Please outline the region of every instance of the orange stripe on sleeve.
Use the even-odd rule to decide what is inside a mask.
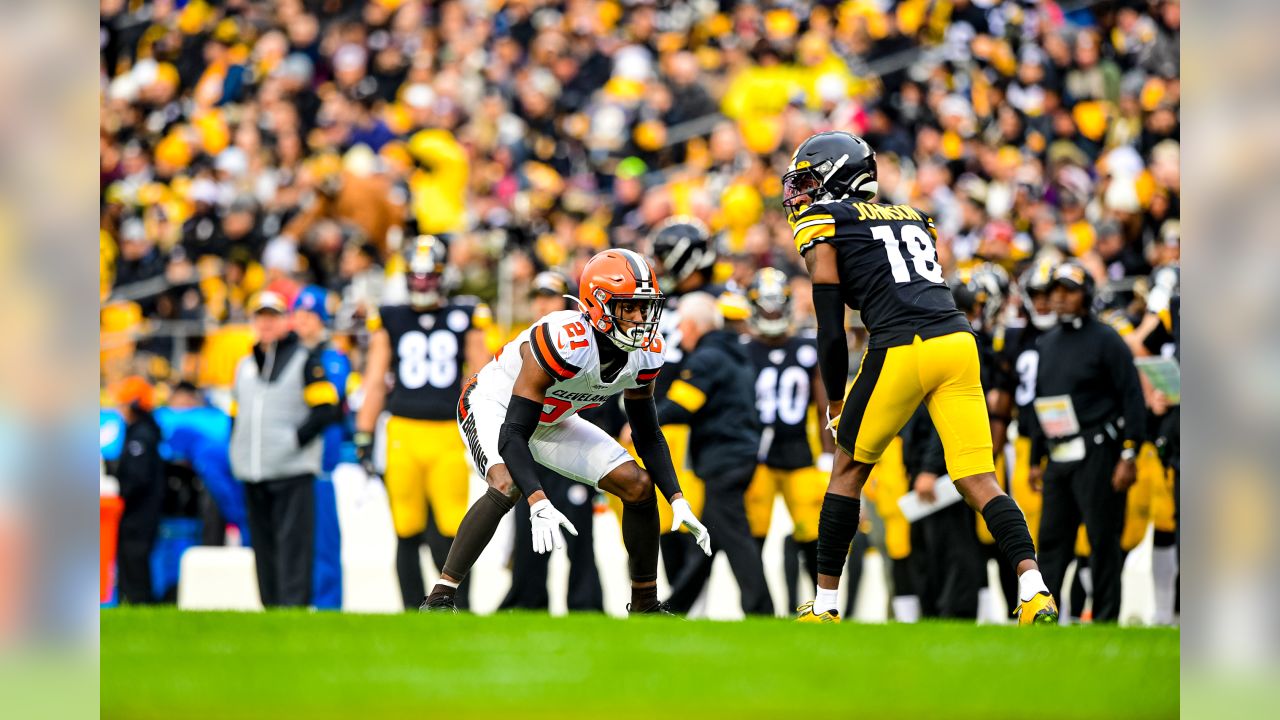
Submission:
[[[565,368],[557,356],[550,347],[547,339],[548,331],[547,326],[543,325],[540,332],[536,330],[533,334],[535,338],[535,343],[534,347],[544,368],[550,371],[553,376],[563,380],[571,379],[574,374]]]

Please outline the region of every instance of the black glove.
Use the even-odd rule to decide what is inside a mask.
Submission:
[[[373,437],[372,433],[366,432],[356,432],[353,438],[357,459],[360,464],[371,477],[380,477],[375,466],[373,454]]]

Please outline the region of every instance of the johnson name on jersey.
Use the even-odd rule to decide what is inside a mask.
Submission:
[[[450,304],[434,310],[419,310],[407,305],[383,306],[369,323],[371,331],[384,327],[390,339],[392,386],[387,401],[387,410],[394,416],[422,420],[448,420],[453,419],[463,377],[465,354],[465,336],[488,311],[484,306]]]
[[[916,335],[927,339],[970,329],[969,323],[956,307],[945,281],[935,246],[936,232],[931,218],[909,206],[847,201],[822,201],[809,206],[791,221],[797,249],[802,254],[818,243],[828,243],[836,250],[842,296],[848,307],[859,311],[870,333],[869,348],[878,349],[911,343]]]
[[[807,430],[808,413],[816,380],[818,358],[815,338],[796,336],[788,338],[781,346],[773,346],[756,339],[749,340],[747,349],[756,371],[756,405],[763,430],[759,461],[768,467],[787,470],[809,467],[814,463]]]
[[[642,387],[654,382],[662,367],[665,344],[659,335],[648,349],[640,349],[626,354],[626,364],[611,378],[602,378],[599,339],[579,310],[565,310],[549,314],[512,340],[479,373],[475,392],[506,405],[521,368],[520,346],[528,342],[533,360],[556,381],[546,393],[541,423],[554,424],[584,410],[599,406],[611,397],[625,390]]]

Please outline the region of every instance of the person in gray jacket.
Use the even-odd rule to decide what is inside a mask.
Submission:
[[[306,606],[310,603],[315,517],[314,483],[321,470],[321,431],[340,417],[337,390],[326,377],[319,355],[308,350],[289,328],[284,299],[275,293],[263,291],[253,305],[252,322],[257,341],[251,354],[241,360],[234,375],[230,457],[233,474],[244,483],[251,544],[254,548],[260,597],[264,606]]]

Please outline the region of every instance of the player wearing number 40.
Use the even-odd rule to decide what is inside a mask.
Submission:
[[[371,335],[365,374],[364,398],[357,413],[355,441],[359,458],[372,475],[379,473],[373,458],[373,433],[384,408],[390,416],[385,425],[385,483],[397,539],[396,567],[405,609],[415,609],[425,594],[418,549],[424,541],[429,545],[436,567],[440,567],[467,508],[468,482],[465,448],[457,433],[454,417],[463,379],[490,359],[483,332],[491,318],[487,307],[450,302],[445,277],[446,245],[432,236],[420,236],[414,244],[406,276],[410,303],[383,307],[368,321]]]
[[[672,507],[675,524],[687,527],[705,554],[710,555],[710,536],[683,496],[657,415],[652,389],[663,362],[664,342],[657,329],[665,300],[650,262],[632,250],[607,250],[594,256],[583,268],[575,309],[550,313],[505,345],[495,358],[465,383],[457,409],[458,429],[467,446],[473,467],[487,482],[490,489],[467,512],[443,567],[441,580],[422,604],[423,611],[453,611],[455,591],[492,537],[503,516],[523,497],[527,500],[534,551],[543,554],[564,545],[562,530],[577,535],[576,528],[548,499],[538,480],[537,463],[568,478],[614,494],[623,501],[622,532],[632,583],[631,613],[666,613],[657,596],[659,520],[655,489],[664,495]],[[605,402],[620,392],[643,469],[615,439],[577,413]]]
[[[840,574],[859,523],[861,491],[872,468],[918,406],[925,403],[942,440],[947,470],[967,503],[981,513],[1004,557],[1019,575],[1019,619],[1023,624],[1057,622],[1057,610],[1038,569],[1034,548],[1023,514],[996,482],[987,407],[980,380],[978,347],[968,320],[956,307],[935,250],[936,232],[932,219],[911,206],[873,203],[878,191],[875,154],[864,140],[844,132],[823,132],[801,143],[783,180],[783,201],[798,250],[812,279],[820,374],[831,399],[826,415],[839,449],[819,517],[817,556],[818,585],[814,602],[801,607],[801,622],[839,622],[836,606]],[[868,347],[848,395],[844,391],[849,359],[844,319],[846,308],[858,309],[869,332]]]

